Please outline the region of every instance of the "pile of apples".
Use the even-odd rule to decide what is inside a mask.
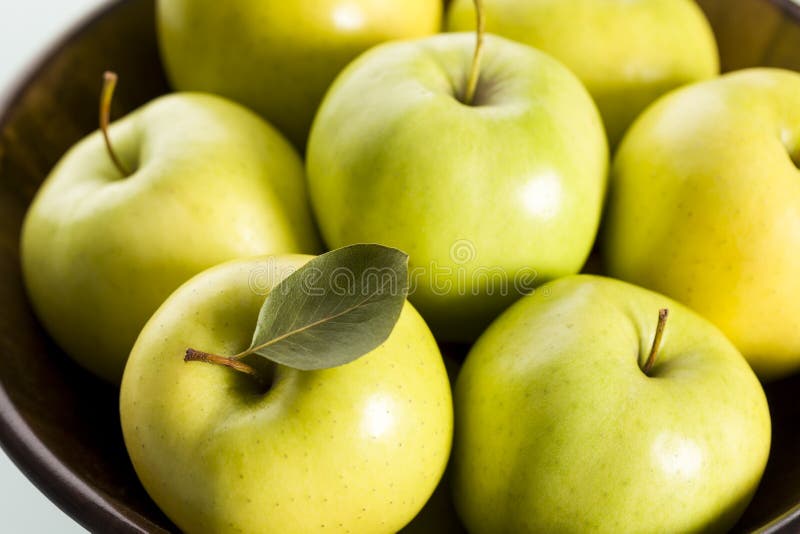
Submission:
[[[32,304],[51,337],[79,364],[121,388],[120,411],[126,446],[143,487],[178,527],[189,532],[386,532],[457,528],[445,516],[451,501],[468,532],[580,532],[725,531],[735,524],[755,492],[768,458],[771,432],[768,406],[759,380],[774,380],[800,369],[800,74],[777,69],[753,69],[719,76],[717,44],[701,11],[692,0],[456,0],[445,8],[438,0],[159,0],[156,19],[165,68],[175,90],[108,126],[108,110],[116,78],[108,75],[102,98],[101,129],[76,144],[53,169],[27,213],[22,235],[22,268]],[[386,342],[350,363],[312,370],[276,363],[263,367],[259,381],[230,367],[183,361],[188,347],[234,356],[249,346],[266,295],[317,253],[358,243],[376,243],[408,253],[410,293]],[[473,344],[461,368],[439,349],[450,342]],[[331,328],[319,335],[322,345],[356,333]],[[579,274],[592,254],[595,275]],[[442,488],[415,522],[437,485]]]

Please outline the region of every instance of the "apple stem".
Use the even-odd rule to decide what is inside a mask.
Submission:
[[[467,83],[466,90],[462,101],[467,105],[472,105],[473,103],[480,75],[480,67],[483,47],[485,28],[485,16],[483,6],[483,0],[474,0],[477,20],[476,40],[476,44],[469,77]]]
[[[659,310],[658,317],[658,321],[653,341],[649,355],[642,369],[645,375],[649,375],[651,370],[654,365],[660,346],[664,330],[669,313],[668,309],[664,308]]]
[[[99,117],[100,127],[108,153],[114,165],[124,177],[128,177],[130,172],[121,161],[118,157],[112,146],[108,132],[111,104],[118,77],[114,72],[106,71],[103,76],[103,84],[101,93]]]
[[[229,367],[237,371],[251,375],[260,378],[255,368],[245,363],[240,361],[235,357],[227,357],[196,350],[192,348],[187,348],[183,361],[188,362],[195,361],[214,364]]]

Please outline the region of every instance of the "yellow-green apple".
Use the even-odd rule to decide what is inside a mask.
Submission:
[[[588,93],[575,76],[556,60],[530,47],[487,34],[480,69],[472,69],[475,34],[444,34],[420,40],[381,44],[361,56],[344,70],[327,93],[312,127],[307,154],[307,168],[312,204],[326,242],[332,247],[359,242],[379,242],[409,252],[413,290],[410,298],[440,338],[461,341],[474,339],[495,316],[534,284],[579,271],[589,253],[598,227],[606,180],[608,152],[600,117]],[[470,79],[478,79],[471,103],[465,98]]]
[[[201,90],[220,94],[238,101],[259,112],[282,131],[299,147],[303,148],[314,113],[327,88],[341,69],[363,51],[382,41],[425,36],[439,31],[443,4],[436,0],[159,0],[157,4],[157,24],[160,47],[166,70],[173,86],[180,90]]]
[[[308,204],[302,162],[290,144],[278,132],[251,111],[219,97],[199,94],[175,94],[157,99],[112,125],[109,133],[125,176],[107,152],[100,132],[93,133],[73,147],[54,168],[36,196],[26,216],[21,239],[21,258],[26,287],[38,316],[57,343],[80,364],[106,380],[119,383],[127,356],[142,326],[159,305],[180,284],[207,267],[238,257],[275,252],[315,252],[319,247]]]
[[[304,371],[275,363],[268,389],[248,375],[220,366],[184,362],[186,347],[200,347],[215,354],[237,354],[248,347],[264,296],[285,277],[309,260],[308,256],[276,256],[227,262],[198,275],[176,291],[150,319],[135,344],[122,381],[120,411],[125,442],[139,478],[156,503],[183,530],[190,532],[396,532],[412,519],[433,492],[447,463],[452,435],[452,403],[447,374],[436,343],[420,315],[406,301],[387,340],[377,348],[350,363],[328,369]]]
[[[770,448],[770,416],[762,387],[742,356],[717,328],[696,313],[666,297],[618,280],[580,274],[551,282],[515,303],[488,328],[469,353],[458,379],[454,393],[456,422],[453,454],[455,506],[470,533],[515,532],[725,532],[735,523],[757,488]]]
[[[800,74],[776,69],[755,69],[730,74],[674,92],[650,107],[634,125],[622,144],[615,160],[604,241],[605,260],[609,274],[660,291],[690,306],[716,324],[741,351],[762,379],[778,378],[800,368],[800,152]]]
[[[484,0],[487,30],[538,48],[554,56],[575,72],[593,96],[603,117],[611,145],[615,146],[628,126],[639,113],[660,95],[680,85],[713,77],[718,73],[718,52],[712,31],[704,15],[694,0]],[[474,27],[473,0],[455,0],[448,10],[446,28],[452,31],[463,31]]]

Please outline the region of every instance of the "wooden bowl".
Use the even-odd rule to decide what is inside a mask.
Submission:
[[[119,72],[122,80],[115,97],[113,115],[117,117],[168,90],[156,48],[153,0],[118,1],[92,16],[53,48],[0,104],[0,322],[0,443],[24,473],[55,503],[90,531],[137,532],[177,531],[176,527],[159,511],[138,482],[123,445],[118,415],[118,392],[77,367],[52,343],[34,317],[23,289],[18,251],[21,222],[34,193],[60,156],[80,138],[95,129],[100,76],[106,68]],[[757,65],[780,66],[800,70],[800,7],[789,0],[700,0],[718,35],[724,70]],[[772,452],[762,484],[736,530],[764,528],[769,532],[800,530],[800,404],[795,400],[800,382],[799,376],[766,386],[774,423]]]

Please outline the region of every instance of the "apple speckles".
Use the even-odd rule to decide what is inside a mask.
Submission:
[[[224,404],[209,401],[222,389],[215,386],[226,370],[200,366],[176,365],[161,371],[168,381],[178,372],[193,377],[203,377],[202,387],[192,387],[189,394],[205,413],[199,449],[214,451],[195,467],[213,465],[217,475],[235,467],[237,471],[228,473],[225,480],[236,477],[236,484],[248,497],[239,500],[251,510],[268,509],[272,518],[292,515],[286,511],[296,506],[318,511],[319,515],[308,517],[310,528],[340,531],[390,531],[409,510],[416,510],[415,500],[405,498],[421,486],[435,485],[436,479],[429,473],[445,466],[449,441],[439,437],[447,425],[449,388],[443,370],[432,366],[441,357],[432,343],[416,347],[413,356],[402,354],[406,343],[399,344],[400,353],[390,340],[379,349],[383,354],[328,371],[309,373],[306,381],[295,375],[282,376],[269,395],[243,398],[241,389],[226,386],[221,398],[237,397],[236,402]],[[268,472],[293,499],[277,497],[271,490],[272,483],[253,487],[255,477],[248,469],[255,467],[258,472]],[[361,505],[365,499],[374,499],[393,509],[389,517],[383,518],[370,506],[359,512],[350,505]],[[337,487],[330,489],[330,499],[319,494],[308,484],[328,475]],[[215,337],[230,335],[229,329],[236,329],[236,321],[222,317],[218,329],[206,330]],[[322,513],[339,513],[348,517],[341,528]],[[219,492],[215,509],[222,510],[231,504],[224,492]],[[191,489],[181,490],[184,495],[205,484],[204,476],[192,478]],[[247,429],[246,447],[235,446],[236,434]],[[428,355],[431,365],[419,366],[420,353]],[[212,419],[218,414],[224,416],[223,424],[214,427]],[[291,491],[293,479],[304,485]],[[185,420],[175,417],[175,425],[185,425]],[[181,380],[184,392],[191,381]],[[432,392],[423,388],[425,384],[439,390]],[[168,486],[176,482],[172,478],[163,482]],[[236,348],[229,342],[217,346]],[[176,442],[168,435],[165,441]],[[154,344],[164,336],[162,331]]]

